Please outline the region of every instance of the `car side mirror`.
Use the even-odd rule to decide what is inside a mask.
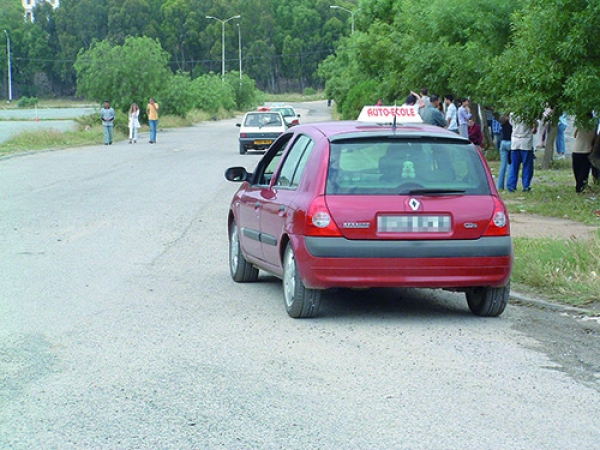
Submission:
[[[237,182],[242,182],[250,180],[252,174],[247,172],[247,170],[243,167],[229,167],[225,172],[225,177],[228,181]]]
[[[297,117],[299,118],[302,116],[299,114],[297,114]]]
[[[236,123],[237,128],[238,127],[241,127],[241,123]]]

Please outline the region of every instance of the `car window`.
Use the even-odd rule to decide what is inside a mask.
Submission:
[[[279,173],[276,183],[277,186],[294,188],[298,186],[302,173],[306,164],[306,161],[312,149],[314,142],[308,137],[302,134],[294,143],[290,149]]]
[[[292,133],[282,135],[273,143],[262,159],[254,172],[254,175],[252,183],[254,185],[269,185],[271,180],[280,161],[284,150],[293,135]]]
[[[474,146],[453,141],[433,140],[377,139],[350,140],[331,143],[330,162],[328,173],[327,194],[383,195],[390,194],[404,194],[421,191],[455,192],[476,195],[490,194],[485,169]]]
[[[280,114],[274,113],[254,113],[250,114],[247,114],[244,124],[245,127],[281,127],[283,124]]]

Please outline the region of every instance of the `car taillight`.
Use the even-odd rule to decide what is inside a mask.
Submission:
[[[311,236],[342,236],[337,226],[333,220],[329,211],[326,205],[324,197],[321,196],[314,199],[309,208],[306,218],[307,221],[306,226],[306,235]]]
[[[299,125],[299,120],[297,119],[293,119],[295,120],[292,120],[291,124],[292,126]]]
[[[240,137],[245,138],[246,137],[246,133],[240,133]]]
[[[510,230],[509,221],[506,209],[499,199],[494,198],[494,210],[489,224],[483,236],[506,236],[510,235]]]

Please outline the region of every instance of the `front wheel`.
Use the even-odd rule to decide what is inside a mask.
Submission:
[[[309,289],[305,287],[300,278],[295,261],[295,253],[289,243],[285,251],[283,265],[283,279],[284,301],[288,315],[293,318],[309,318],[313,317],[317,314],[319,307],[321,295],[321,290],[317,289]]]
[[[505,309],[508,303],[510,294],[510,283],[503,287],[499,288],[487,287],[480,287],[472,288],[466,291],[466,297],[469,308],[473,314],[483,317],[496,317],[501,315]]]
[[[240,283],[247,282],[253,282],[257,280],[259,270],[245,259],[241,250],[238,228],[236,222],[233,222],[230,227],[229,240],[229,261],[230,273],[233,280]]]

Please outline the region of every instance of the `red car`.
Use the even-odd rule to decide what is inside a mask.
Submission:
[[[355,121],[302,124],[289,129],[274,142],[251,174],[242,167],[231,167],[226,172],[226,179],[243,183],[231,202],[228,219],[230,273],[235,282],[254,282],[260,269],[282,278],[284,302],[289,315],[294,318],[311,317],[317,314],[322,290],[335,287],[352,288],[388,287],[439,288],[465,292],[469,309],[478,316],[500,316],[509,300],[513,250],[507,211],[496,190],[491,173],[483,156],[468,140],[440,128],[421,124],[380,125]]]

